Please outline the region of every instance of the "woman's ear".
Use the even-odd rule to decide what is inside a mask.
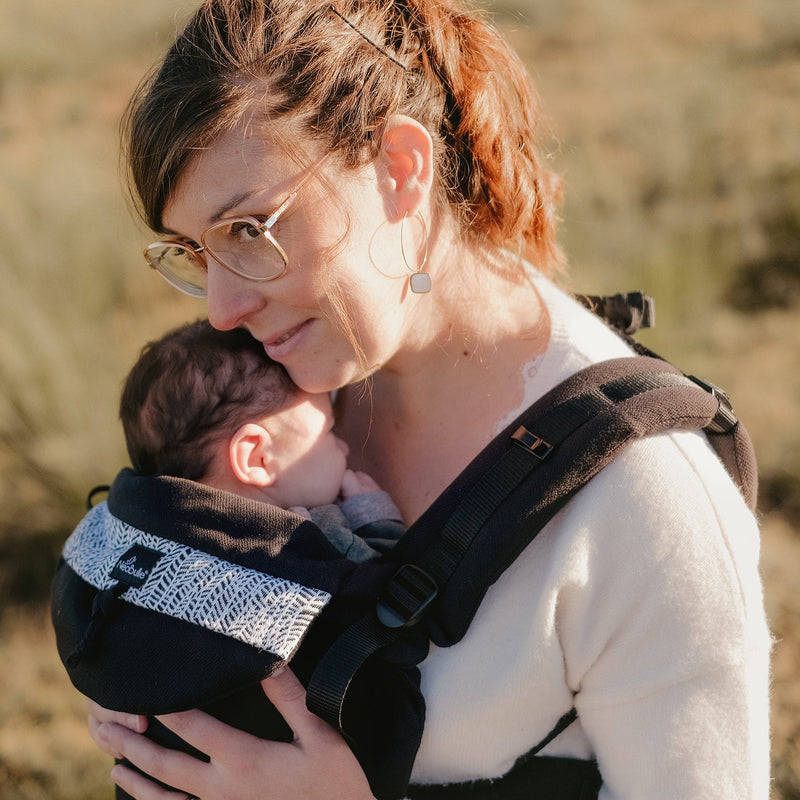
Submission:
[[[419,209],[429,192],[433,181],[433,145],[431,137],[426,128],[412,118],[402,115],[390,115],[384,127],[381,144],[381,172],[379,186],[386,202],[386,207],[393,222],[399,221],[404,215],[413,216]]]
[[[236,430],[229,442],[229,454],[230,466],[237,480],[247,485],[265,487],[272,485],[275,481],[275,477],[271,455],[272,440],[268,431],[256,423],[246,423]]]

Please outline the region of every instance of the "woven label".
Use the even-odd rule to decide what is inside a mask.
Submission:
[[[144,585],[158,562],[165,554],[161,552],[139,545],[134,545],[117,561],[111,572],[111,577],[131,587],[139,588]]]

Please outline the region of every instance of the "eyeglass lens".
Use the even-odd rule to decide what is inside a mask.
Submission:
[[[206,253],[234,272],[244,277],[260,280],[269,280],[282,274],[286,266],[284,256],[266,234],[254,225],[255,220],[238,219],[225,222],[208,230],[205,235]],[[148,261],[176,288],[194,296],[205,296],[207,285],[207,269],[203,259],[192,250],[177,243],[156,243],[148,248],[146,253]]]
[[[205,233],[205,243],[207,250],[218,260],[234,271],[244,276],[259,279],[267,279],[275,277],[283,272],[286,264],[281,254],[276,248],[266,232],[254,226],[250,220],[240,219],[222,223],[211,228]]]
[[[146,255],[148,261],[167,281],[180,290],[195,296],[206,296],[207,272],[205,266],[194,252],[177,244],[165,244],[153,244],[147,248]]]

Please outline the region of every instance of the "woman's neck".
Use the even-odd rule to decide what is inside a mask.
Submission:
[[[485,285],[471,298],[461,288],[450,301],[437,301],[436,326],[432,325],[427,342],[419,335],[412,346],[397,353],[395,357],[367,381],[341,392],[339,400],[339,430],[350,446],[351,467],[369,472],[393,497],[408,523],[416,519],[486,444],[495,436],[501,422],[521,406],[524,396],[526,367],[546,349],[549,336],[549,316],[531,282],[510,284],[503,279],[503,290]]]

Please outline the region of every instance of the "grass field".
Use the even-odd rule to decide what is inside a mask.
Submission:
[[[776,637],[773,689],[773,800],[800,799],[800,298],[800,9],[796,0],[714,0],[657,4],[642,0],[497,0],[491,11],[530,67],[552,121],[551,157],[567,184],[562,239],[571,260],[568,281],[573,288],[596,293],[642,288],[658,298],[660,324],[644,341],[687,369],[728,388],[755,441],[762,472],[763,571],[769,617]],[[120,113],[137,80],[165,47],[193,2],[97,0],[2,0],[4,22],[0,29],[0,498],[0,779],[0,800],[98,800],[110,797],[109,763],[87,739],[84,704],[69,685],[55,654],[45,607],[49,579],[63,539],[80,516],[87,488],[110,479],[126,459],[115,416],[119,384],[142,343],[176,322],[202,315],[203,306],[178,296],[143,268],[139,251],[148,234],[131,218],[118,177],[116,129]]]

